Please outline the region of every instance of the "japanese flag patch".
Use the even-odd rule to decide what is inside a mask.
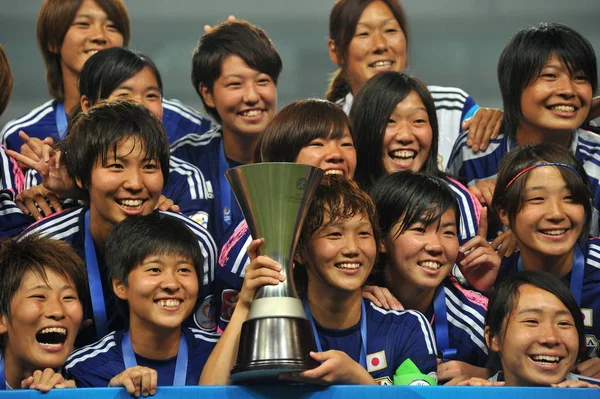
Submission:
[[[383,369],[387,367],[386,355],[384,350],[374,353],[368,354],[366,359],[367,363],[367,372],[374,372]]]

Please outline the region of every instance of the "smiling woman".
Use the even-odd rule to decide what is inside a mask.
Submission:
[[[103,50],[116,47],[127,47],[130,39],[130,22],[128,13],[123,0],[44,0],[38,16],[37,27],[37,39],[46,67],[46,78],[50,95],[52,99],[21,117],[7,123],[0,134],[1,141],[8,149],[20,151],[24,141],[17,135],[21,129],[30,137],[42,140],[50,136],[55,142],[64,139],[72,112],[79,103],[78,79],[85,62],[95,54]],[[163,100],[165,110],[162,119],[170,141],[174,141],[184,135],[195,132],[203,133],[211,127],[211,122],[196,111],[175,100]],[[28,147],[24,146],[22,151],[27,152]]]
[[[401,2],[397,0],[336,0],[329,17],[329,35],[328,48],[330,59],[338,68],[333,75],[326,95],[327,99],[343,107],[345,112],[349,113],[354,97],[369,79],[381,73],[390,71],[401,72],[407,68],[409,33],[407,20]],[[435,139],[440,151],[435,160],[443,170],[450,156],[453,143],[463,129],[463,121],[477,114],[476,120],[483,121],[469,133],[471,137],[478,137],[477,148],[481,139],[487,143],[492,132],[498,130],[501,111],[492,109],[481,109],[469,95],[459,88],[432,86],[427,86],[428,90],[432,93],[436,110],[440,125],[440,136]],[[489,131],[483,139],[485,129]]]
[[[76,381],[79,387],[124,386],[130,394],[136,396],[154,394],[157,386],[188,385],[197,385],[204,364],[219,336],[182,326],[193,310],[203,278],[203,256],[195,235],[184,223],[166,214],[153,213],[144,216],[128,218],[115,225],[106,244],[107,260],[112,288],[118,299],[127,322],[124,329],[109,334],[96,343],[75,351],[66,362],[65,369]]]
[[[256,146],[255,155],[255,162],[292,162],[308,164],[325,170],[325,174],[337,174],[352,180],[356,165],[356,153],[352,136],[352,129],[348,117],[338,106],[326,100],[316,99],[297,100],[285,107],[278,113],[260,137]],[[249,262],[248,248],[252,239],[246,221],[242,220],[236,227],[223,246],[219,260],[222,266],[215,282],[217,300],[222,310],[219,322],[222,329],[226,327],[233,310],[232,304],[228,297],[242,288],[245,269]]]
[[[39,12],[37,24],[37,39],[46,67],[46,75],[49,93],[53,100],[46,103],[22,117],[8,123],[1,132],[1,141],[8,148],[19,152],[23,141],[17,136],[20,129],[26,130],[29,136],[41,139],[48,137],[58,140],[65,136],[68,120],[67,115],[79,102],[78,80],[79,74],[86,60],[98,51],[117,46],[127,46],[130,38],[129,15],[122,0],[45,0]]]
[[[542,23],[519,30],[505,47],[498,62],[497,73],[505,111],[502,130],[493,146],[484,153],[475,154],[467,145],[467,138],[464,133],[456,141],[447,170],[467,183],[480,197],[485,188],[495,185],[500,162],[512,148],[523,145],[542,143],[554,143],[571,150],[588,172],[594,195],[593,203],[596,210],[600,209],[600,192],[597,188],[600,175],[595,159],[600,152],[600,135],[580,128],[588,116],[592,102],[592,95],[598,88],[597,61],[593,46],[587,39],[570,27],[555,23]],[[594,236],[599,233],[597,216],[595,214],[590,233]],[[489,204],[491,195],[481,199]]]
[[[42,384],[34,384],[32,376],[34,371],[48,369],[58,370],[71,352],[83,317],[83,308],[87,299],[87,278],[83,262],[75,252],[67,243],[41,237],[34,234],[19,240],[5,240],[0,250],[0,341],[2,355],[0,359],[0,389],[21,388],[24,381],[24,387],[46,391],[52,388],[73,387],[72,382],[65,382],[58,372]]]
[[[201,37],[192,55],[192,84],[203,102],[205,110],[221,125],[204,135],[189,134],[172,144],[171,154],[199,168],[207,179],[207,185],[214,190],[214,234],[219,242],[224,241],[243,218],[242,213],[224,176],[227,169],[252,162],[259,135],[273,119],[277,104],[277,82],[282,69],[282,61],[272,42],[264,31],[257,26],[241,20],[233,20],[219,24]]]
[[[350,110],[350,116],[353,126],[353,137],[356,144],[357,158],[356,179],[363,189],[370,190],[374,183],[385,175],[404,170],[427,173],[442,178],[454,192],[459,204],[462,230],[459,237],[461,245],[477,235],[481,208],[480,202],[471,196],[467,188],[438,169],[438,141],[440,134],[434,100],[424,83],[412,76],[401,72],[383,72],[372,78],[358,91]]]
[[[585,346],[584,323],[577,303],[563,282],[550,274],[537,271],[526,271],[510,277],[497,287],[490,299],[485,328],[486,342],[490,350],[490,371],[493,376],[491,381],[505,381],[506,385],[515,386],[546,386],[560,384],[567,380],[586,380],[570,373],[580,358],[585,358]]]
[[[496,287],[506,279],[522,270],[536,270],[550,273],[568,285],[583,315],[587,349],[581,352],[581,363],[577,365],[577,371],[585,376],[598,378],[599,354],[596,343],[600,333],[600,299],[597,288],[600,283],[600,270],[596,267],[600,258],[600,239],[588,237],[589,224],[593,222],[590,187],[585,169],[568,150],[555,144],[546,143],[514,148],[502,161],[492,205],[504,224],[512,229],[520,251],[503,259],[499,270],[488,270],[492,277],[484,280],[495,283]],[[491,287],[479,287],[485,292]],[[469,273],[467,269],[465,273],[468,279]]]
[[[123,317],[113,311],[117,306],[110,286],[106,284],[105,245],[110,231],[114,225],[131,215],[147,215],[154,212],[161,191],[169,175],[169,149],[166,135],[162,124],[145,106],[129,101],[111,101],[96,106],[87,113],[82,113],[77,116],[70,127],[68,138],[62,145],[65,152],[64,160],[69,174],[89,199],[87,204],[47,218],[25,231],[24,235],[39,231],[56,238],[71,242],[86,260],[93,296],[102,300],[93,303],[93,327],[83,331],[81,343],[90,343],[123,325]],[[208,295],[209,286],[214,277],[214,266],[216,259],[216,246],[209,232],[187,217],[166,212],[184,222],[193,232],[204,257],[203,270],[203,284],[200,290],[200,297]]]
[[[431,331],[421,313],[408,311],[386,311],[362,298],[362,288],[375,263],[379,241],[379,232],[375,207],[369,196],[350,180],[338,175],[325,176],[316,190],[301,231],[295,258],[294,276],[317,347],[317,352],[310,352],[310,357],[321,363],[317,367],[300,373],[301,378],[336,384],[355,384],[408,385],[418,380],[419,385],[435,385],[436,352]],[[248,267],[239,301],[228,327],[208,362],[201,379],[201,383],[220,384],[228,382],[228,376],[220,375],[212,370],[230,370],[234,356],[230,354],[231,348],[236,348],[242,323],[247,317],[253,294],[252,290],[264,284],[276,284],[280,281],[265,277],[272,276],[274,261],[266,256],[258,256],[258,251],[263,239],[254,240],[249,250],[252,260]]]
[[[454,384],[474,376],[487,377],[486,369],[487,351],[484,341],[483,321],[487,307],[487,299],[482,294],[464,288],[449,274],[459,255],[459,237],[460,224],[458,203],[451,189],[442,179],[409,171],[402,171],[385,176],[376,183],[370,193],[379,213],[379,223],[382,233],[379,261],[371,280],[388,288],[405,309],[417,310],[425,315],[435,330],[437,348],[441,358],[437,371],[439,382]],[[477,245],[471,248],[469,256],[473,266],[481,268],[498,268],[501,259],[483,237],[479,237]],[[451,371],[460,368],[460,372]]]

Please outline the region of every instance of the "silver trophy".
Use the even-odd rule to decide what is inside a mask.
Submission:
[[[243,383],[276,379],[279,375],[315,368],[319,364],[309,356],[309,351],[316,351],[316,346],[310,323],[307,319],[293,282],[292,264],[296,246],[309,205],[323,174],[321,169],[307,165],[291,163],[261,163],[242,166],[228,170],[225,174],[243,212],[253,238],[265,238],[259,252],[283,265],[281,273],[287,278],[275,286],[264,286],[257,291],[247,321],[243,323],[236,363],[231,373],[231,381]]]

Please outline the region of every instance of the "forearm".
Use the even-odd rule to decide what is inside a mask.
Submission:
[[[360,385],[377,385],[377,383],[374,379],[368,372],[367,370],[363,369],[362,368],[363,371],[357,377],[356,381],[353,382]]]
[[[230,371],[235,364],[241,331],[242,325],[247,319],[249,312],[248,308],[241,306],[237,306],[226,329],[213,350],[205,365],[199,381],[199,385],[231,385],[230,375]]]

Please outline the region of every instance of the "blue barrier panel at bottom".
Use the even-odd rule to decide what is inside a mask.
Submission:
[[[390,399],[394,398],[409,399],[465,399],[469,397],[476,399],[531,399],[535,398],[554,399],[600,399],[600,389],[588,388],[525,388],[503,387],[448,387],[340,386],[334,386],[326,388],[319,388],[304,386],[262,386],[242,387],[238,386],[224,387],[193,387],[159,387],[153,399],[179,398],[192,399],[205,399],[209,398],[232,399],[290,398],[305,399],[353,399],[357,398],[378,399]],[[0,398],[5,399],[23,399],[27,398],[46,399],[128,399],[132,397],[122,388],[80,388],[78,389],[56,389],[46,394],[28,390],[0,391]]]

